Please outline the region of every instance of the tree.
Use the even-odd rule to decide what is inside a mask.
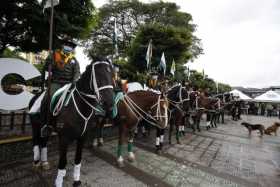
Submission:
[[[40,51],[44,49],[48,49],[49,35],[49,20],[50,10],[46,9],[43,14],[43,6],[46,0],[43,0],[42,5],[36,0],[9,0],[1,2],[0,13],[0,56],[6,48],[10,46],[16,47],[18,50],[29,52]],[[67,36],[71,38],[82,39],[87,37],[95,23],[95,9],[90,0],[60,0],[60,5],[55,6],[54,23],[54,41],[59,41],[58,38]],[[55,43],[56,46],[59,43]]]
[[[194,70],[191,71],[190,80],[191,84],[197,88],[206,89],[208,89],[209,92],[213,94],[216,94],[217,92],[216,82],[211,78],[209,78],[206,74],[204,78],[203,75],[203,74]],[[227,84],[219,83],[219,93],[222,93],[227,92],[231,90],[231,87],[228,85]]]
[[[118,41],[119,53],[121,57],[126,57],[132,43],[132,40],[135,38],[136,34],[141,26],[155,23],[166,26],[170,26],[179,27],[187,30],[190,35],[192,42],[189,48],[189,53],[192,53],[192,57],[195,58],[202,52],[200,41],[193,33],[197,26],[191,23],[192,17],[190,14],[179,11],[179,7],[174,3],[164,2],[161,1],[147,4],[140,2],[137,0],[130,0],[114,1],[110,0],[108,4],[106,4],[99,9],[99,18],[96,29],[92,33],[92,38],[90,42],[91,48],[89,52],[92,56],[100,55],[107,56],[113,54],[113,43],[114,19],[117,18],[117,26],[119,31],[118,36]]]
[[[189,60],[193,58],[192,54],[189,49],[191,48],[192,42],[192,34],[188,29],[180,27],[169,26],[165,26],[157,24],[151,25],[145,25],[141,27],[136,36],[129,51],[129,61],[136,66],[138,70],[143,71],[146,69],[146,62],[145,58],[146,54],[147,46],[151,38],[153,42],[153,48],[152,67],[158,67],[162,53],[164,51],[165,55],[167,66],[167,71],[168,73],[173,59],[174,59],[177,65],[184,64]]]

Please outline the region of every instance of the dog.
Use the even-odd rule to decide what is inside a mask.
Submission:
[[[277,131],[280,126],[280,123],[276,122],[274,124],[266,129],[265,129],[264,133],[268,135],[273,135],[270,133],[274,132],[276,137],[277,135]]]
[[[241,125],[242,125],[248,129],[249,133],[250,136],[251,134],[251,132],[255,130],[259,130],[259,131],[261,135],[262,136],[263,136],[265,128],[263,125],[259,124],[251,124],[246,122],[242,122]]]

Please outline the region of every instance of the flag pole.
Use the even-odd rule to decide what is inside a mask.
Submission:
[[[49,110],[50,106],[51,96],[51,81],[52,73],[51,75],[52,69],[52,64],[54,61],[54,56],[52,48],[53,48],[53,26],[54,8],[54,4],[53,0],[51,0],[51,12],[50,23],[49,40],[49,53],[51,57],[51,61],[48,65],[48,81],[47,104],[47,125],[51,124],[50,123],[50,118],[51,118]]]

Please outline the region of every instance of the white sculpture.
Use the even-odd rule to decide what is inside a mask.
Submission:
[[[27,80],[40,76],[40,72],[31,64],[28,63],[22,60],[13,58],[0,58],[0,84],[2,80],[6,75],[11,74],[17,74],[21,76],[26,80]],[[4,92],[1,84],[0,88],[0,109],[5,110],[17,110],[22,109],[28,107],[28,106],[30,100],[34,95],[29,92],[25,90],[19,94],[15,95],[10,95]]]

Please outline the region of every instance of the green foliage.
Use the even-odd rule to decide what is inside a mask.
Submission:
[[[202,90],[207,90],[211,93],[216,94],[217,92],[217,87],[216,82],[212,79],[207,77],[207,74],[204,79],[203,76],[203,74],[194,70],[191,71],[190,80],[191,84],[197,88],[204,89]],[[218,89],[219,93],[227,92],[231,90],[231,87],[229,85],[221,83],[218,83]]]
[[[188,32],[185,34],[192,39],[188,49],[188,54],[189,52],[194,59],[202,52],[200,41],[193,33],[197,25],[191,24],[192,18],[190,14],[179,11],[179,7],[175,3],[163,2],[161,1],[147,4],[136,0],[120,0],[118,1],[111,1],[99,9],[98,19],[97,27],[92,31],[91,48],[89,51],[93,56],[99,55],[106,56],[113,54],[113,41],[114,21],[115,17],[117,19],[118,35],[118,47],[120,56],[127,57],[129,51],[132,43],[140,27],[144,25],[154,24],[155,23],[166,26],[173,26],[177,28],[181,28]],[[147,43],[143,44],[147,46]]]
[[[2,1],[0,9],[0,55],[9,46],[13,46],[22,51],[30,52],[28,51],[36,52],[44,49],[48,49],[49,35],[49,28],[50,8],[46,9],[43,14],[43,7],[45,0],[40,5],[37,0],[9,0],[7,1]],[[88,36],[95,22],[95,9],[90,0],[60,0],[60,5],[55,6],[54,19],[54,38],[55,44],[57,44],[58,38],[67,36],[71,38],[82,39]]]
[[[140,71],[144,71],[146,68],[146,62],[145,57],[146,55],[147,45],[152,38],[153,42],[153,47],[152,66],[156,68],[159,64],[161,58],[162,52],[164,52],[167,65],[167,69],[168,73],[174,58],[176,64],[183,64],[192,58],[192,54],[190,53],[189,49],[192,43],[192,39],[191,34],[186,28],[170,26],[164,26],[157,24],[150,25],[142,26],[136,36],[135,40],[134,40],[129,54],[130,58],[130,62],[134,64]]]

